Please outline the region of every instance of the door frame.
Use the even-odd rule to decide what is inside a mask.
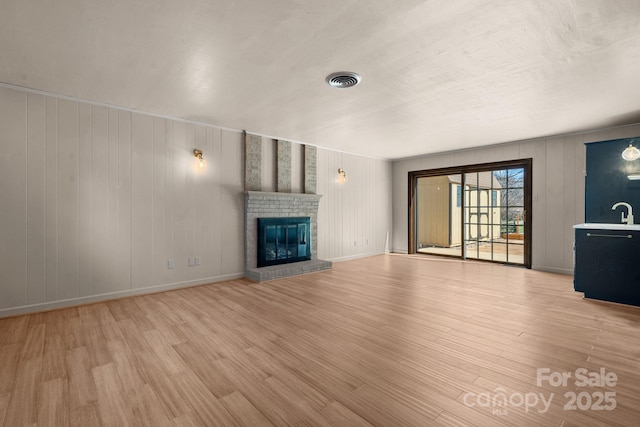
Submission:
[[[524,187],[525,197],[524,204],[525,224],[524,257],[524,266],[530,269],[532,264],[532,164],[532,158],[523,159],[478,164],[414,171],[408,171],[408,254],[417,254],[416,245],[416,224],[417,206],[416,199],[418,178],[432,177],[446,175],[462,174],[462,187],[464,188],[464,173],[485,172],[500,169],[524,168]],[[496,261],[482,260],[488,262],[505,263],[501,261]],[[462,202],[462,209],[464,209],[464,196]],[[464,215],[462,217],[464,221]]]

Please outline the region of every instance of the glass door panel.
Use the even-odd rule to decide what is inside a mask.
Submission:
[[[504,239],[506,246],[506,262],[520,264],[524,264],[525,220],[525,172],[523,168],[513,168],[505,171],[506,179],[504,187],[504,205],[506,209],[504,211],[505,216],[503,219],[505,224],[505,228],[503,232]]]
[[[444,255],[461,256],[462,238],[462,197],[461,174],[418,178],[416,188],[416,213],[415,238],[417,252]]]
[[[493,260],[493,242],[497,236],[496,223],[498,217],[499,206],[494,206],[498,203],[497,193],[493,193],[500,187],[490,171],[485,172],[474,172],[464,174],[465,200],[464,214],[463,219],[466,232],[466,258]]]
[[[513,169],[498,169],[490,171],[465,173],[465,204],[464,227],[466,231],[465,258],[487,260],[520,264],[524,264],[524,240],[525,232],[524,219],[525,215],[524,206],[525,195],[524,184],[524,169],[520,168]]]

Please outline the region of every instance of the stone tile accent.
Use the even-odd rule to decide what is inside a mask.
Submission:
[[[249,134],[245,134],[245,191],[262,191],[262,186],[261,182],[262,174],[262,139],[260,136]]]
[[[277,192],[291,193],[292,186],[291,171],[291,142],[287,141],[279,140],[277,142]]]
[[[313,146],[305,145],[304,148],[304,192],[307,194],[317,194],[317,147]]]

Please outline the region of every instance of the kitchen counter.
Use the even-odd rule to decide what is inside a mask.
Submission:
[[[585,223],[579,224],[573,226],[574,229],[590,229],[613,230],[627,230],[632,231],[630,230],[640,231],[640,224],[629,225],[625,224],[607,223]]]

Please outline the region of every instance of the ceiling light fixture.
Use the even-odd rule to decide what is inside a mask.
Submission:
[[[331,86],[337,88],[348,88],[353,87],[357,85],[361,82],[362,78],[360,75],[354,72],[344,72],[336,72],[331,74],[326,77],[326,82]]]
[[[633,161],[639,158],[640,158],[640,150],[632,145],[632,143],[630,143],[628,147],[622,152],[622,158],[627,161]]]

